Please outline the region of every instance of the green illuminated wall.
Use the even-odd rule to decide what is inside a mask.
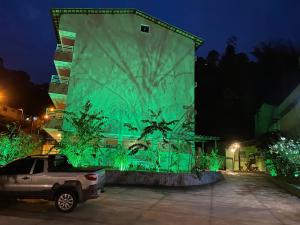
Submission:
[[[106,132],[118,135],[133,135],[122,124],[129,123],[141,129],[141,120],[148,117],[148,109],[157,110],[162,109],[164,118],[168,120],[183,119],[186,111],[183,106],[192,106],[194,102],[194,63],[195,45],[192,40],[134,14],[104,14],[80,15],[64,14],[60,20],[60,30],[75,32],[76,38],[67,101],[67,111],[77,112],[87,100],[91,100],[95,110],[103,110],[104,114],[109,117],[110,125]],[[144,33],[140,31],[141,24],[150,25],[150,33]],[[68,124],[64,123],[64,130],[69,129]]]

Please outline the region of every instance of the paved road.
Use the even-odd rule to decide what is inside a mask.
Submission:
[[[105,193],[99,199],[93,200],[79,206],[73,213],[67,214],[57,213],[52,204],[45,201],[29,200],[13,203],[0,202],[0,225],[47,225],[51,224],[58,225],[94,225],[98,224],[115,225],[138,225],[142,224],[183,225],[195,224],[200,225],[234,225],[256,224],[265,225],[285,225],[300,224],[300,199],[290,195],[268,182],[262,177],[258,176],[226,175],[224,180],[214,185],[187,189],[172,189],[132,187],[108,187]]]

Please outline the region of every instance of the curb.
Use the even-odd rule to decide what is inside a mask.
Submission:
[[[271,177],[269,176],[267,177],[269,181],[270,181],[281,188],[285,190],[291,194],[296,196],[300,198],[300,189],[295,186],[284,181],[277,178]]]

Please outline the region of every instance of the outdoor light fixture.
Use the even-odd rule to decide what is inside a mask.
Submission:
[[[230,145],[229,149],[230,149],[233,154],[239,147],[240,149],[240,144],[238,143],[232,143],[234,144]]]
[[[44,115],[44,119],[49,119],[49,117],[46,113],[46,115]]]

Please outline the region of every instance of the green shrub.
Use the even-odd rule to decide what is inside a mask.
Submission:
[[[274,164],[272,160],[268,159],[265,161],[267,171],[269,172],[271,176],[277,176],[277,172]]]
[[[33,140],[32,136],[26,134],[22,132],[20,132],[20,133],[12,135],[8,134],[1,134],[0,137],[0,166],[1,166],[5,165],[14,160],[18,158],[24,157],[29,155],[36,149],[37,149],[40,143],[34,140]]]
[[[263,154],[266,161],[266,166],[271,174],[272,175],[276,174],[284,176],[297,176],[298,172],[300,169],[300,141],[298,140],[289,139],[282,137],[276,143],[270,146],[269,147],[266,151],[263,151]]]
[[[207,158],[208,167],[210,171],[217,171],[222,168],[224,160],[224,157],[223,157],[219,155],[218,156],[218,151],[217,149],[213,149],[209,155],[208,153],[208,160]]]

